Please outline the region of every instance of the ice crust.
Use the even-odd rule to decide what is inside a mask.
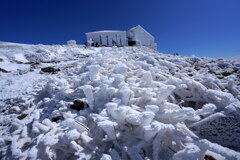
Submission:
[[[240,109],[239,75],[240,65],[230,60],[177,56],[162,54],[144,47],[123,47],[87,48],[76,45],[54,45],[50,46],[40,45],[10,45],[6,43],[1,45],[0,56],[5,62],[13,65],[19,61],[28,66],[20,68],[9,73],[0,73],[0,105],[1,109],[0,124],[0,159],[75,159],[84,160],[91,159],[112,160],[125,159],[138,160],[151,159],[155,160],[162,159],[180,160],[187,159],[197,159],[202,160],[207,154],[220,159],[236,160],[240,159],[239,118]],[[61,69],[58,73],[50,74],[41,72],[41,67],[53,66]],[[70,108],[74,100],[80,100],[86,105],[79,111]],[[221,77],[223,72],[231,73],[231,75]],[[28,70],[33,67],[33,72]]]

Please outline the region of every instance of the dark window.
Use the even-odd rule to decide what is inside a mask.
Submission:
[[[131,46],[132,46],[136,45],[136,41],[128,41],[128,45]]]

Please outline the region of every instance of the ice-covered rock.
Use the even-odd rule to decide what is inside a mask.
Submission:
[[[98,76],[99,70],[102,68],[98,65],[90,65],[92,66],[88,66],[89,72],[89,79],[92,81],[94,81],[98,79],[99,77]]]
[[[0,42],[0,68],[15,66],[14,72],[4,73],[0,71],[0,159],[78,159],[82,160],[95,159],[109,160],[128,159],[151,159],[155,160],[162,159],[171,160],[184,159],[203,159],[211,156],[215,159],[240,159],[239,118],[240,108],[239,65],[232,61],[217,59],[177,56],[161,54],[146,47],[110,47],[96,48],[92,47],[86,48],[79,45],[18,45],[14,47],[4,47]],[[51,65],[60,70],[54,74],[43,74],[40,70]],[[18,67],[24,65],[28,67]]]
[[[76,45],[76,40],[71,40],[67,41],[67,44],[70,45]]]
[[[106,121],[102,121],[98,123],[98,126],[104,130],[106,132],[110,139],[116,139],[116,133],[115,128],[117,125],[117,123],[116,122],[112,122],[108,120],[104,120]]]
[[[93,111],[94,109],[94,103],[93,90],[92,92],[93,87],[89,85],[85,85],[84,87],[83,85],[83,91],[87,99],[89,106]]]

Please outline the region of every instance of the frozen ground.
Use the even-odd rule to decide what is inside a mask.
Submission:
[[[228,58],[230,60],[237,61],[235,62],[240,63],[240,55],[238,56],[236,56]]]
[[[150,49],[142,47],[104,48],[86,48],[82,46],[66,45],[28,45],[0,42],[0,159],[41,159],[46,160],[50,159],[111,160],[127,159],[138,160],[157,159],[169,160],[191,160],[195,159],[240,160],[240,63],[227,60],[177,56],[161,54]]]

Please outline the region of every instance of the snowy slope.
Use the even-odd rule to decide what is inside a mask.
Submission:
[[[240,56],[236,56],[228,58],[230,60],[237,61],[235,62],[240,63]]]
[[[211,158],[232,160],[240,158],[240,127],[239,122],[240,118],[240,64],[229,60],[165,55],[144,47],[100,48],[86,48],[82,46],[68,45],[36,45],[12,44],[0,42],[0,155],[1,159],[99,159],[106,160],[131,159],[135,160],[148,159],[170,159],[174,160]]]

